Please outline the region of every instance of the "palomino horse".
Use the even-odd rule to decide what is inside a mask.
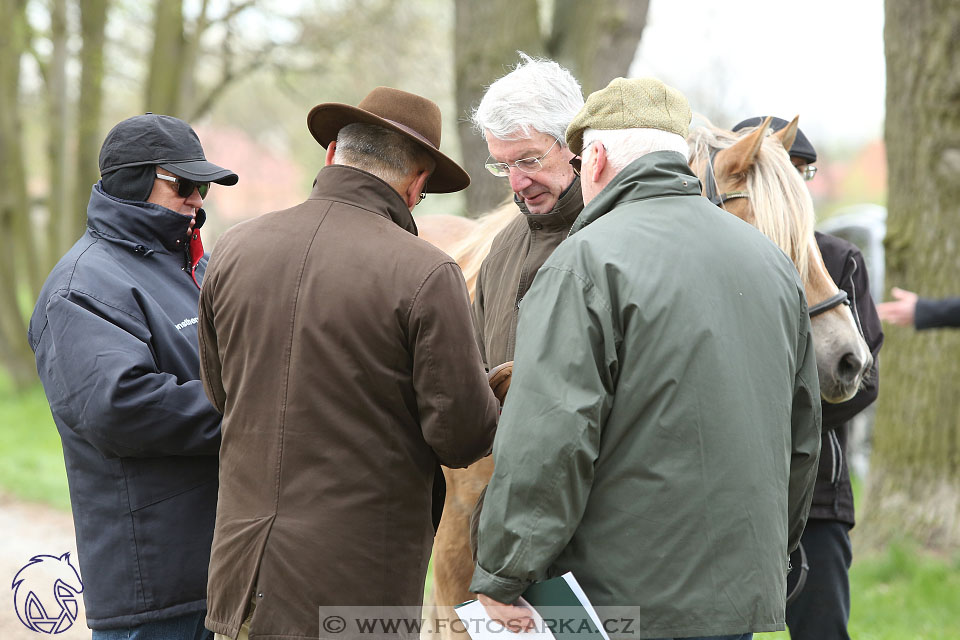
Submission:
[[[785,150],[791,145],[797,129],[797,118],[786,128],[767,138],[765,125],[740,136],[711,127],[700,128],[690,134],[691,165],[705,187],[705,195],[731,213],[758,227],[790,257],[801,275],[810,308],[822,398],[827,402],[839,402],[852,398],[873,361],[843,294],[829,277],[813,235],[814,213],[809,193]],[[473,570],[469,541],[469,519],[476,500],[492,474],[493,464],[489,457],[463,470],[444,469],[447,485],[447,501],[434,548],[433,603],[448,608],[471,597],[468,589]],[[472,293],[480,264],[497,232],[518,214],[514,203],[507,204],[471,223],[449,216],[431,216],[417,219],[421,236],[448,252],[460,264]],[[455,616],[450,608],[445,617]]]
[[[745,129],[737,134],[708,125],[694,129],[688,139],[690,147],[690,165],[700,180],[706,196],[719,206],[756,227],[775,242],[795,263],[802,279],[810,312],[822,400],[832,403],[847,401],[855,395],[872,364],[872,357],[852,313],[845,292],[840,291],[827,272],[814,236],[814,212],[809,193],[786,151],[792,144],[798,128],[798,116],[786,127],[771,135],[767,135],[770,117],[754,130]]]

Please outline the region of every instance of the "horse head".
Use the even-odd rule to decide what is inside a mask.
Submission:
[[[821,393],[823,400],[833,403],[849,400],[855,395],[872,364],[872,357],[848,304],[843,304],[847,297],[833,281],[825,266],[814,236],[814,212],[811,198],[802,178],[793,165],[786,150],[791,147],[797,131],[798,117],[780,131],[768,136],[769,116],[758,128],[743,130],[740,135],[708,125],[692,130],[689,140],[691,150],[690,165],[700,179],[704,195],[720,207],[758,228],[785,252],[795,264],[801,277],[810,311]]]

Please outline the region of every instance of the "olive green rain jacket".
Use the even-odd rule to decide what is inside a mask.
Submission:
[[[512,603],[530,582],[572,571],[593,603],[632,621],[609,626],[613,638],[709,636],[783,630],[787,555],[798,543],[808,512],[815,478],[820,438],[819,388],[809,319],[800,279],[791,261],[759,231],[701,198],[699,184],[678,152],[653,152],[631,163],[585,208],[566,239],[545,263],[521,305],[513,379],[494,444],[495,468],[480,521],[478,563],[470,590]]]

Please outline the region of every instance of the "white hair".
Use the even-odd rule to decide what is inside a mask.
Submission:
[[[532,130],[557,138],[564,146],[566,128],[585,103],[580,85],[570,72],[552,60],[532,58],[523,52],[518,52],[521,61],[514,70],[492,83],[471,116],[474,126],[486,140],[487,131],[500,140],[513,140],[531,137]]]
[[[407,136],[376,125],[361,123],[353,123],[342,127],[338,133],[333,162],[358,168],[373,174],[391,184],[402,181],[411,173],[425,169],[432,173],[436,164],[433,158],[419,145]]]
[[[647,154],[659,151],[675,151],[681,153],[686,161],[689,156],[689,148],[685,139],[677,134],[653,128],[638,128],[611,130],[604,130],[588,128],[583,133],[583,151],[595,142],[600,142],[605,148],[608,162],[617,173],[633,161]]]

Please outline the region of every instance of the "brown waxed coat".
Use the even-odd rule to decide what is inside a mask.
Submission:
[[[213,403],[223,414],[219,499],[209,574],[207,628],[235,638],[252,596],[256,599],[250,637],[318,637],[320,605],[419,606],[434,534],[430,496],[438,463],[461,467],[490,452],[498,406],[487,384],[473,335],[467,291],[460,270],[450,257],[418,238],[412,216],[399,195],[386,182],[354,168],[334,164],[321,170],[310,198],[302,204],[237,225],[221,237],[209,265],[201,295],[199,326],[202,380]]]

